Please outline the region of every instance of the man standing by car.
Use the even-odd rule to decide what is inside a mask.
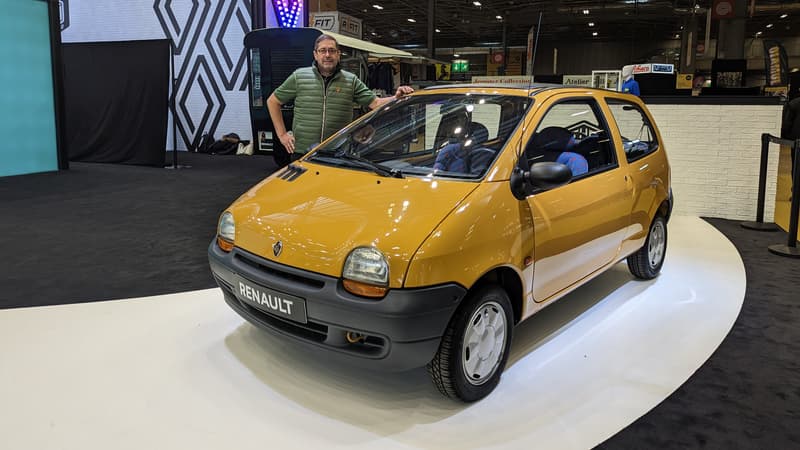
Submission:
[[[393,97],[379,98],[355,75],[340,68],[340,52],[337,41],[333,37],[323,34],[315,42],[313,66],[296,69],[268,98],[267,107],[274,126],[275,133],[288,153],[288,158],[276,158],[276,162],[282,166],[306,153],[313,144],[320,142],[344,127],[353,120],[353,102],[374,109],[392,100],[412,93],[413,89],[407,86],[400,86]],[[281,105],[294,100],[294,116],[291,133],[287,131],[281,112]]]

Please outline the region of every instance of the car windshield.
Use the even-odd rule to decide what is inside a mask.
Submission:
[[[391,103],[365,118],[348,126],[326,143],[318,147],[308,159],[313,162],[373,172],[382,176],[438,176],[462,179],[478,179],[482,178],[524,116],[532,100],[528,97],[518,96],[459,94],[432,94],[413,96]]]

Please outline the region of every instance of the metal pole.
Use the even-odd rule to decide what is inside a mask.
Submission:
[[[63,68],[61,30],[60,26],[58,1],[50,1],[48,5],[49,33],[51,52],[51,66],[53,82],[53,97],[54,101],[57,162],[59,170],[69,170],[69,156],[64,137],[66,115],[64,101]]]
[[[756,221],[762,223],[764,220],[764,208],[766,189],[766,179],[769,145],[768,134],[764,133],[761,138],[762,142],[760,162],[757,208],[757,214]]]
[[[740,224],[743,228],[761,231],[776,231],[779,229],[774,223],[764,224],[764,208],[766,192],[766,181],[770,135],[764,132],[761,136],[761,153],[758,192],[756,222],[744,222]]]
[[[435,8],[436,4],[435,0],[428,0],[427,34],[428,57],[432,59],[436,59],[435,31]]]
[[[171,39],[170,51],[172,91],[172,94],[170,98],[170,107],[172,112],[173,144],[173,167],[178,168],[177,151],[178,153],[177,142],[176,111],[175,105],[176,89],[176,85],[174,53],[174,41]]]
[[[182,166],[178,164],[177,131],[177,113],[176,109],[177,83],[175,60],[175,44],[174,40],[170,40],[170,49],[171,93],[169,100],[169,109],[171,110],[172,120],[173,148],[172,161],[173,159],[172,165],[164,167],[168,169],[180,169],[189,168],[192,166],[186,165]]]

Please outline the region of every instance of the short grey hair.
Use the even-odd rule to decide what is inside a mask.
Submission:
[[[339,49],[339,45],[337,40],[333,37],[329,35],[322,33],[315,41],[314,46],[314,50],[317,50],[319,43],[325,40],[329,40],[333,41],[337,49]]]

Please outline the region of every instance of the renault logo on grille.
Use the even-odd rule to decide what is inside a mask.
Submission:
[[[282,241],[278,241],[273,245],[272,249],[275,257],[277,257],[281,254],[283,247]]]

